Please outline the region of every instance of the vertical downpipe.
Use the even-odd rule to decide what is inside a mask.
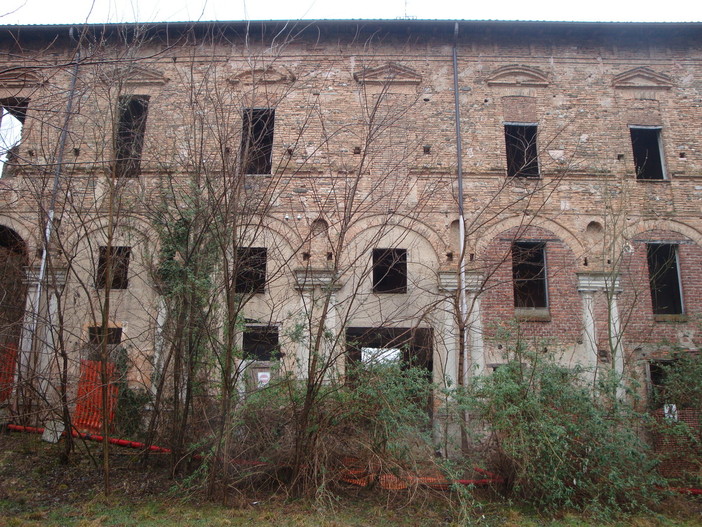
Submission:
[[[465,281],[465,228],[463,182],[462,157],[462,142],[459,89],[458,77],[457,46],[459,26],[457,21],[454,27],[454,39],[452,51],[453,65],[454,97],[456,136],[457,171],[458,202],[459,222],[459,244],[460,249],[459,264],[459,295],[460,313],[463,329],[462,335],[463,347],[463,368],[461,374],[461,381],[464,387],[467,383],[469,370],[468,361],[468,346],[469,338],[467,327],[468,310],[467,306]]]
[[[66,104],[65,117],[60,133],[55,163],[52,192],[48,209],[42,244],[42,253],[31,315],[31,334],[34,341],[37,329],[43,285],[45,279],[49,246],[54,226],[54,220],[56,204],[68,131],[76,88],[79,65],[81,59],[80,48],[80,42],[74,35],[74,30],[72,26],[69,31],[69,38],[77,42],[77,46],[68,99]],[[41,390],[45,396],[48,379],[44,379],[41,386]]]

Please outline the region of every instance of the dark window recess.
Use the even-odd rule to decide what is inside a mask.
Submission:
[[[278,328],[275,326],[247,326],[244,331],[243,336],[243,359],[261,361],[270,361],[279,358],[279,351]]]
[[[129,263],[131,252],[131,247],[119,246],[109,248],[102,245],[99,249],[99,257],[97,271],[96,288],[108,288],[108,269],[110,272],[110,278],[109,289],[126,289],[128,286],[128,277]]]
[[[271,109],[245,109],[243,113],[243,121],[241,151],[242,169],[245,174],[270,174],[272,169],[272,152],[274,128],[274,117],[275,111]]]
[[[28,99],[14,98],[8,98],[4,99],[0,99],[0,175],[2,175],[6,164],[15,162],[18,157],[19,145],[21,141],[28,103]]]
[[[433,334],[432,328],[375,328],[351,327],[346,330],[347,360],[352,364],[357,364],[363,362],[364,350],[368,350],[366,355],[374,357],[373,350],[387,350],[398,349],[403,367],[411,366],[425,369],[428,373],[432,373],[433,365],[432,340]]]
[[[106,328],[106,335],[103,326],[92,326],[88,328],[88,339],[91,346],[99,347],[103,340],[103,336],[106,336],[107,346],[114,346],[120,344],[122,336],[122,328],[118,327],[110,327]]]
[[[665,388],[668,370],[676,363],[671,360],[663,360],[661,361],[650,361],[649,366],[651,397],[650,404],[655,408],[659,408],[669,401],[666,400]]]
[[[380,293],[407,293],[407,251],[404,249],[374,249],[372,254],[373,260],[373,292]]]
[[[103,359],[103,338],[106,342],[107,348],[106,350],[109,356],[108,359],[115,360],[121,355],[126,362],[126,350],[119,346],[122,339],[122,328],[118,327],[112,327],[104,328],[101,326],[92,326],[88,328],[88,350],[87,359],[95,361]]]
[[[117,129],[115,137],[115,176],[127,178],[135,177],[139,175],[149,100],[149,96],[141,95],[132,95],[130,96],[120,96],[118,104],[118,114]]]
[[[512,247],[512,267],[514,291],[514,305],[518,308],[548,308],[545,253],[545,242],[513,242]]]
[[[660,129],[656,128],[630,128],[634,160],[637,179],[664,179],[664,174],[661,154],[660,139]]]
[[[677,245],[671,244],[653,244],[647,244],[647,255],[653,312],[655,314],[666,315],[683,314],[683,307],[677,260]]]
[[[260,293],[265,293],[266,273],[267,249],[255,247],[242,247],[237,249],[236,273],[235,292],[243,294]]]
[[[505,135],[507,162],[507,172],[509,177],[516,177],[539,178],[539,173],[537,143],[537,125],[530,125],[510,124],[505,126]]]

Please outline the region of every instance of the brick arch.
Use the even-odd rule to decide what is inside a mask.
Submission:
[[[702,246],[702,231],[679,221],[671,220],[642,220],[631,227],[627,235],[627,239],[632,239],[655,231],[676,233],[694,242],[698,245]]]
[[[271,216],[259,217],[261,216],[254,216],[255,222],[248,222],[249,226],[268,231],[274,234],[288,246],[288,249],[294,253],[303,247],[304,240],[298,231],[294,229],[287,222]],[[292,219],[288,221],[296,221]]]
[[[350,244],[369,229],[374,229],[387,228],[385,229],[399,228],[404,229],[415,234],[424,240],[432,249],[434,258],[437,263],[440,261],[440,254],[444,241],[437,231],[424,222],[415,218],[410,218],[403,216],[393,216],[389,221],[386,215],[377,214],[366,216],[353,226],[353,234],[349,239]]]
[[[474,248],[476,254],[480,255],[484,254],[486,249],[496,238],[513,229],[518,228],[522,228],[526,232],[533,228],[539,228],[552,233],[554,237],[564,242],[576,256],[584,253],[585,249],[579,239],[571,230],[552,220],[540,217],[535,217],[525,225],[524,216],[513,216],[493,224],[484,231],[469,237],[468,244]]]
[[[24,243],[27,256],[30,261],[35,248],[41,247],[40,246],[39,240],[34,237],[33,230],[22,222],[12,218],[0,214],[0,225],[14,232]]]
[[[134,215],[126,215],[119,218],[118,219],[114,228],[117,236],[121,232],[127,231],[134,232],[145,241],[149,241],[156,249],[160,245],[158,234],[154,226],[141,217]],[[76,232],[74,241],[79,242],[84,239],[89,239],[104,231],[108,226],[109,220],[106,216],[101,216],[95,220],[93,226],[89,229],[83,232]]]

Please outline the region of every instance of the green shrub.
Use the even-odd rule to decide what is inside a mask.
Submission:
[[[344,470],[349,458],[353,458],[355,466],[365,467],[374,472],[401,472],[415,469],[417,463],[432,460],[429,410],[431,386],[425,371],[414,368],[403,368],[397,363],[358,366],[349,371],[346,380],[320,383],[309,414],[303,417],[304,403],[308,387],[304,381],[286,378],[249,394],[235,411],[231,433],[231,449],[229,453],[232,458],[263,461],[268,465],[253,467],[243,464],[238,467],[240,480],[255,484],[261,477],[274,479],[276,483],[285,486],[294,485],[304,488],[304,493],[318,493],[339,481],[339,473]],[[300,459],[300,441],[305,441],[306,447]],[[304,418],[304,430],[299,430]]]
[[[661,462],[661,471],[670,481],[673,486],[690,486],[699,488],[702,483],[702,355],[686,352],[674,354],[674,360],[659,365],[662,371],[661,384],[655,387],[652,399],[652,408],[661,408],[667,406],[669,418],[664,418],[658,413],[658,418],[653,421],[653,436],[658,446],[657,453]]]
[[[650,502],[654,495],[657,482],[653,462],[646,445],[636,430],[639,418],[630,405],[614,400],[617,380],[611,375],[599,373],[603,381],[593,388],[592,382],[585,383],[582,369],[560,366],[542,354],[522,352],[491,375],[478,377],[459,398],[460,406],[485,423],[491,434],[494,468],[505,477],[507,490],[514,497],[550,510],[564,507],[605,511],[635,510]]]

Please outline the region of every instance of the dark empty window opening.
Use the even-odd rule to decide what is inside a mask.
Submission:
[[[242,141],[241,148],[242,169],[245,174],[270,174],[272,169],[272,152],[274,128],[274,117],[275,111],[271,109],[245,109],[243,113]]]
[[[114,346],[121,343],[122,335],[122,328],[118,327],[110,327],[104,328],[101,326],[92,326],[88,328],[88,342],[93,346],[99,346],[102,342],[104,337],[108,346]]]
[[[122,340],[122,327],[110,327],[104,328],[101,326],[90,326],[88,329],[88,360],[101,360],[103,351],[103,342],[106,342],[106,350],[112,360],[117,358],[116,356],[120,351],[124,354],[125,350],[119,346]]]
[[[10,98],[0,99],[0,177],[4,174],[6,165],[11,163],[17,160],[27,109],[28,99]]]
[[[649,243],[647,247],[647,255],[653,312],[657,315],[675,315],[684,313],[677,257],[677,244]]]
[[[668,370],[675,365],[675,360],[656,360],[649,362],[649,373],[650,389],[649,393],[650,399],[650,404],[652,408],[661,408],[667,403],[672,402],[667,400],[665,388]]]
[[[661,151],[660,136],[661,128],[630,127],[630,130],[636,174],[636,179],[657,180],[665,178]]]
[[[120,96],[118,104],[118,115],[117,128],[115,136],[115,176],[127,178],[139,176],[149,101],[149,96],[143,95]]]
[[[533,124],[504,124],[507,161],[507,171],[508,177],[515,177],[538,178],[539,174],[537,142],[537,125]]]
[[[103,289],[107,288],[112,289],[127,289],[128,285],[128,277],[129,263],[131,252],[131,247],[121,246],[108,247],[102,246],[99,249],[99,257],[97,271],[96,287]],[[110,276],[108,277],[108,270]]]
[[[373,258],[373,292],[378,293],[407,293],[407,251],[404,249],[374,249],[372,254]]]
[[[383,363],[400,361],[403,367],[413,366],[426,370],[430,380],[433,368],[432,338],[433,334],[432,328],[375,328],[351,327],[346,330],[347,359],[350,364],[375,363]]]
[[[541,242],[513,242],[512,247],[512,265],[514,296],[514,304],[516,308],[548,308],[548,302],[546,272],[545,243]]]
[[[265,293],[266,273],[267,249],[258,247],[241,247],[237,249],[236,273],[235,292],[242,294]]]
[[[279,358],[279,347],[278,328],[275,326],[246,326],[243,335],[243,358],[248,360],[263,361],[271,361]]]

